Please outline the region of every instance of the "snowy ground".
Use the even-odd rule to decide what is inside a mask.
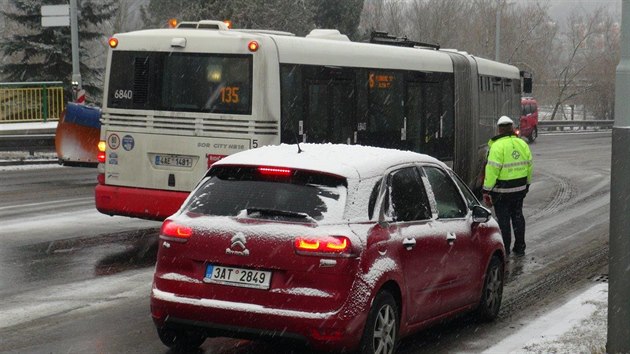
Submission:
[[[608,283],[599,283],[579,294],[564,304],[539,317],[532,319],[519,330],[504,339],[483,353],[485,354],[528,353],[538,353],[542,354],[551,353],[605,353],[605,347],[607,332],[607,309]]]
[[[598,283],[597,284],[556,307],[542,314],[536,314],[529,318],[523,319],[521,328],[516,330],[495,345],[484,352],[488,354],[525,353],[605,353],[605,347],[607,332],[607,315],[608,283]],[[0,124],[0,134],[10,134],[16,130],[50,130],[56,128],[56,121],[45,123],[24,123]],[[7,160],[34,159],[56,159],[55,152],[46,152],[38,153],[34,156],[25,156],[25,152],[2,152],[0,156],[0,162],[7,162]],[[0,163],[0,170],[22,169],[30,167],[4,166]],[[42,168],[31,166],[30,168]]]

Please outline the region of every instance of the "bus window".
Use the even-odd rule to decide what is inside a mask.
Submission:
[[[407,149],[414,151],[431,155],[443,160],[449,160],[453,159],[454,137],[454,117],[452,107],[453,103],[452,96],[453,88],[451,80],[445,77],[431,76],[435,81],[407,81],[406,88],[405,109],[407,133]],[[424,79],[430,79],[427,74]]]
[[[303,130],[306,137],[306,141],[310,142],[353,143],[353,124],[349,124],[353,121],[353,111],[354,103],[352,82],[348,80],[330,80],[326,82],[308,80],[306,84],[308,92],[305,108],[307,113],[303,120]]]
[[[353,69],[315,66],[289,65],[283,65],[281,69],[282,133],[282,142],[291,143],[304,141],[309,142],[354,143],[355,111],[355,95],[354,80],[355,74]]]
[[[394,71],[368,70],[368,115],[367,130],[365,138],[365,143],[369,145],[391,148],[405,149],[406,134],[403,130],[404,126],[403,101],[402,74]]]
[[[303,97],[301,88],[302,86],[302,74],[301,67],[297,65],[292,65],[282,64],[281,70],[281,143],[293,143],[300,142],[302,132],[300,132],[299,126],[299,122],[302,118]]]
[[[132,109],[148,109],[152,110],[244,114],[251,114],[252,76],[252,55],[223,55],[188,53],[139,52],[116,51],[112,52],[112,64],[116,69],[109,78],[108,106],[113,108]]]

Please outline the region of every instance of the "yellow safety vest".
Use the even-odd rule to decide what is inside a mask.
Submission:
[[[511,193],[524,191],[531,182],[533,167],[532,155],[528,145],[525,141],[512,133],[508,133],[494,137],[488,143],[489,147],[488,160],[485,169],[485,174],[483,188],[484,191],[499,193]]]

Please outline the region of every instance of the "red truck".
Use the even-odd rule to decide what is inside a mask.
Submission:
[[[521,114],[519,122],[518,132],[520,137],[527,138],[527,140],[531,143],[535,141],[538,135],[538,107],[536,99],[529,97],[522,97],[521,100]]]

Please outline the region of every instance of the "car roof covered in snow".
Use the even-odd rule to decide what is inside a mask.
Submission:
[[[366,178],[382,174],[384,170],[397,165],[415,162],[426,162],[446,166],[436,159],[427,155],[406,151],[357,145],[335,144],[299,144],[299,149],[297,144],[282,144],[273,146],[266,146],[245,151],[230,155],[217,162],[212,166],[231,165],[266,166],[281,167],[317,171],[332,174],[348,178]]]

